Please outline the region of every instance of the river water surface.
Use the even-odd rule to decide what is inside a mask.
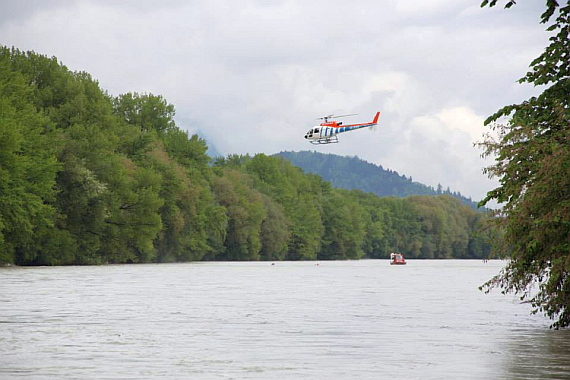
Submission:
[[[391,266],[384,260],[320,262],[205,263],[72,267],[0,268],[0,379],[367,379],[570,379],[570,330],[549,330],[550,321],[539,315],[530,315],[530,306],[497,291],[484,295],[477,287],[500,271],[505,263],[500,261],[409,261],[407,266]]]

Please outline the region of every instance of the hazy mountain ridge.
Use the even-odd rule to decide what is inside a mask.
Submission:
[[[451,191],[448,186],[445,190],[440,184],[437,188],[413,181],[412,177],[407,177],[389,169],[385,169],[380,165],[370,163],[356,156],[341,156],[333,154],[326,154],[314,151],[303,151],[297,152],[286,151],[275,154],[288,160],[306,172],[320,175],[323,179],[330,182],[333,186],[344,189],[357,189],[375,194],[381,197],[389,196],[404,197],[411,195],[439,195],[444,194],[453,196],[473,209],[477,210],[477,203],[469,197],[465,197],[459,192]]]

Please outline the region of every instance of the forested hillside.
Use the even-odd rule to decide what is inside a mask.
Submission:
[[[190,136],[175,124],[175,109],[163,97],[150,94],[127,93],[114,97],[103,91],[87,72],[71,72],[54,58],[0,47],[0,263],[24,265],[52,265],[216,260],[280,260],[386,258],[391,251],[400,251],[410,258],[479,258],[487,256],[490,248],[482,234],[475,234],[487,216],[475,212],[450,196],[393,198],[381,198],[361,191],[336,189],[317,175],[307,174],[283,158],[259,155],[218,158],[211,164],[205,141],[196,135]]]
[[[295,166],[299,166],[306,172],[320,175],[325,180],[330,181],[333,186],[345,189],[358,189],[366,192],[370,192],[382,197],[387,196],[405,197],[411,195],[449,195],[458,199],[473,209],[477,209],[477,203],[457,192],[453,192],[448,188],[444,189],[440,184],[437,189],[414,181],[410,178],[396,172],[368,162],[356,157],[340,156],[332,154],[325,154],[314,151],[307,151],[293,152],[285,151],[278,154],[292,162]]]

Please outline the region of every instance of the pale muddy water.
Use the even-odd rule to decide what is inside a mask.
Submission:
[[[0,268],[0,379],[421,379],[570,379],[570,330],[557,331],[549,330],[550,321],[539,315],[529,315],[530,307],[511,295],[504,296],[498,291],[485,295],[477,287],[497,273],[505,263],[500,261],[409,261],[407,266],[391,266],[384,260],[317,262],[205,263],[70,267]]]

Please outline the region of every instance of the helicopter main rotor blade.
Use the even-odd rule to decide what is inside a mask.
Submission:
[[[337,115],[331,117],[333,118],[337,118],[351,116],[360,115],[358,114],[348,114],[344,115]]]
[[[323,120],[339,118],[343,117],[359,115],[357,114],[352,114],[338,115],[334,115],[332,114],[330,115],[318,118],[316,119],[319,120]]]

